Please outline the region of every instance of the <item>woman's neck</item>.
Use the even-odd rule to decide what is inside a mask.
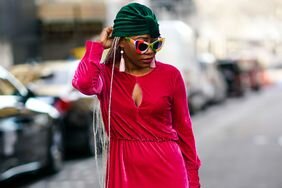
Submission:
[[[142,76],[147,74],[153,70],[153,67],[152,69],[148,63],[147,67],[146,65],[142,66],[138,66],[138,64],[131,62],[128,58],[124,57],[125,63],[125,72],[132,75],[137,76]],[[119,58],[115,60],[117,61],[116,62],[115,64],[116,68],[119,68],[120,64],[120,58]]]
[[[134,64],[130,63],[126,63],[125,65],[126,69],[125,67],[125,72],[130,73],[128,74],[139,75],[143,75],[151,71],[152,68],[150,67],[143,67],[135,66]]]
[[[142,76],[150,72],[151,72],[152,68],[149,65],[144,67],[140,66],[138,66],[135,64],[131,62],[127,61],[125,63],[125,72],[132,75],[138,76]]]

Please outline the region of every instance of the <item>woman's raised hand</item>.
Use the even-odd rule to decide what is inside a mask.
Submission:
[[[113,30],[113,28],[111,27],[105,27],[100,34],[100,38],[99,40],[103,46],[105,50],[106,49],[107,49],[111,47],[113,39],[110,38],[111,34]]]

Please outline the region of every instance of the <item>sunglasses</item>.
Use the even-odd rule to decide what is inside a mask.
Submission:
[[[136,51],[139,54],[143,54],[147,52],[150,47],[154,52],[158,52],[162,47],[165,39],[163,38],[159,38],[153,42],[151,43],[149,43],[143,40],[135,40],[131,38],[127,37],[124,38],[127,40],[133,44],[134,44]]]

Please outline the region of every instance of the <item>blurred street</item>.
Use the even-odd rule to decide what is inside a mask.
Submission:
[[[200,172],[201,182],[203,188],[281,188],[282,184],[281,174],[282,172],[282,128],[281,124],[282,86],[271,86],[258,93],[248,93],[244,98],[232,98],[219,105],[213,106],[193,116],[194,130],[197,142],[200,157],[202,161],[202,166]],[[95,167],[94,158],[86,158],[84,159],[75,159],[67,161],[63,170],[58,174],[53,176],[33,178],[29,183],[26,183],[27,179],[18,181],[26,182],[22,184],[8,186],[35,188],[93,188],[98,187],[98,181]]]
[[[282,154],[282,126],[281,107],[282,87],[276,87],[247,97],[241,100],[231,100],[226,103],[222,107],[218,106],[209,110],[205,113],[201,114],[194,118],[194,124],[199,151],[202,162],[201,175],[203,188],[282,188],[282,178],[281,180],[282,166],[281,160]]]
[[[282,0],[247,1],[201,0],[136,0],[152,9],[158,20],[161,35],[158,43],[151,37],[145,41],[159,47],[153,59],[174,66],[179,70],[188,89],[187,95],[199,156],[202,162],[200,173],[202,188],[282,188],[282,99]],[[97,97],[84,95],[72,86],[73,77],[80,61],[85,55],[85,44],[87,40],[99,40],[100,32],[107,26],[113,26],[115,17],[120,8],[134,0],[1,0],[0,5],[0,176],[0,188],[99,188],[97,172],[102,171],[96,167],[94,157],[94,140],[99,140],[97,149],[101,149],[101,137],[94,138],[94,132],[102,134],[99,101]],[[141,56],[146,55],[147,49],[144,54],[139,54],[141,45],[135,45],[136,53]],[[102,55],[101,64],[105,59],[109,51],[105,50]],[[122,57],[121,49],[116,48],[117,57]],[[99,164],[103,158],[98,155]]]

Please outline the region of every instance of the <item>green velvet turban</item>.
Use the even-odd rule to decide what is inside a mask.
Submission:
[[[138,3],[131,3],[127,5],[126,5],[119,10],[121,11],[118,12],[114,21],[113,31],[112,36],[117,37],[126,37],[139,35],[148,34],[153,38],[157,38],[160,36],[159,29],[159,25],[158,23],[155,15],[150,8],[147,7]]]

